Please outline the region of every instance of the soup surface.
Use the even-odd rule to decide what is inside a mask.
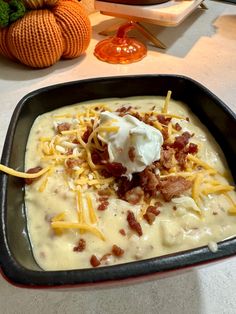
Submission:
[[[33,124],[26,147],[25,168],[30,172],[36,172],[48,166],[48,171],[37,180],[26,180],[25,200],[27,212],[28,229],[34,256],[39,266],[46,270],[59,270],[89,268],[128,262],[159,256],[206,245],[213,251],[217,251],[217,242],[236,235],[236,195],[233,183],[222,152],[212,136],[185,104],[169,99],[170,93],[167,98],[152,96],[97,100],[61,108],[38,117]]]

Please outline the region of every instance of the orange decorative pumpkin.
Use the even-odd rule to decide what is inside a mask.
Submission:
[[[0,54],[12,59],[18,60],[22,63],[29,66],[37,68],[41,68],[50,66],[55,63],[61,58],[76,58],[85,52],[89,44],[91,36],[91,25],[87,13],[80,3],[75,0],[24,0],[25,6],[30,9],[25,15],[7,27],[0,29]]]

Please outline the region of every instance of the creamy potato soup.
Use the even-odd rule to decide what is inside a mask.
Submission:
[[[136,97],[92,101],[61,108],[38,117],[33,124],[27,144],[25,160],[25,170],[29,173],[43,173],[40,177],[33,179],[26,179],[25,198],[29,234],[35,259],[43,270],[61,270],[99,267],[150,258],[207,245],[212,252],[217,251],[217,242],[236,235],[236,195],[233,183],[222,152],[220,148],[206,128],[183,103],[171,100],[169,92],[166,98],[154,96]]]

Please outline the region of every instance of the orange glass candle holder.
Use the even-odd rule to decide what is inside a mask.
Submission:
[[[100,60],[106,62],[116,64],[126,64],[139,61],[145,57],[147,53],[147,49],[145,45],[137,40],[133,38],[127,37],[127,32],[134,28],[135,28],[135,24],[131,21],[121,26],[120,26],[115,36],[111,37],[107,39],[103,40],[97,44],[94,51],[94,55]]]

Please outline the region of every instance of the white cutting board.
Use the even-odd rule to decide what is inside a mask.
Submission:
[[[144,21],[155,24],[166,26],[175,26],[179,24],[192,12],[204,1],[202,0],[172,0],[162,4],[142,6],[130,5],[119,4],[100,1],[95,1],[95,9],[106,15],[120,17],[129,19],[133,19],[136,21]]]

